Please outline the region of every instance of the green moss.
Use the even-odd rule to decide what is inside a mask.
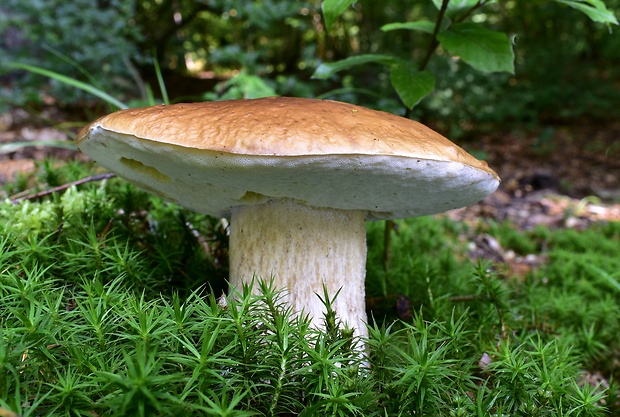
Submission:
[[[226,232],[218,220],[188,212],[115,179],[85,184],[58,194],[18,204],[2,203],[0,211],[0,406],[23,415],[379,415],[567,415],[600,416],[618,411],[609,400],[618,394],[614,385],[607,391],[584,384],[583,372],[599,372],[607,378],[617,372],[620,292],[615,289],[620,256],[618,224],[596,225],[586,231],[514,231],[507,224],[488,229],[501,242],[515,241],[529,253],[543,253],[549,261],[522,278],[500,274],[501,265],[468,261],[466,235],[476,230],[440,217],[399,221],[393,239],[392,265],[388,273],[383,270],[383,223],[368,224],[368,298],[371,309],[367,357],[360,356],[359,343],[328,314],[326,331],[311,329],[307,320],[291,317],[289,307],[279,302],[279,293],[263,283],[263,296],[253,297],[247,287],[240,298],[217,301],[226,284]],[[55,174],[65,182],[84,175],[84,169],[64,166]],[[45,169],[37,179],[45,189]]]

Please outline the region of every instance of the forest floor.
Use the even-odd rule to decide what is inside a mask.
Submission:
[[[499,130],[480,135],[464,144],[467,149],[483,153],[488,163],[503,178],[499,190],[478,204],[448,213],[451,218],[470,222],[482,217],[511,222],[516,228],[527,230],[537,226],[583,228],[596,221],[620,221],[620,122],[603,125],[589,124],[527,130],[523,129]],[[59,141],[72,139],[77,129],[73,120],[60,110],[50,107],[34,114],[19,109],[0,114],[0,185],[15,179],[19,173],[27,176],[36,169],[36,162],[53,156],[60,161],[74,158],[87,159],[76,151],[47,145]],[[24,143],[36,143],[36,146],[23,146]]]
[[[551,227],[583,228],[595,221],[620,221],[620,123],[601,126],[579,126],[548,128],[533,131],[507,132],[498,131],[481,136],[479,140],[470,144],[471,148],[484,152],[489,165],[501,175],[502,183],[497,191],[479,204],[451,212],[450,216],[456,219],[466,219],[471,216],[482,216],[491,217],[499,221],[508,221],[519,229],[526,230],[539,226]]]

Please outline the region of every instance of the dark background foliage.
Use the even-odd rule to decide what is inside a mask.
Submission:
[[[360,66],[321,81],[310,78],[319,64],[365,53],[387,53],[414,61],[424,55],[430,38],[428,34],[410,31],[381,32],[381,25],[425,18],[432,20],[437,12],[431,2],[381,2],[361,0],[345,11],[329,33],[325,29],[318,1],[291,2],[286,0],[239,1],[229,0],[200,1],[188,0],[77,0],[69,1],[6,0],[0,7],[0,66],[9,62],[29,63],[60,72],[93,84],[122,99],[146,99],[149,88],[158,93],[153,64],[155,58],[163,68],[165,82],[173,100],[198,100],[273,94],[333,98],[402,113],[403,109],[389,82],[388,68],[377,65]],[[585,15],[555,2],[514,0],[491,3],[476,14],[476,20],[491,29],[506,32],[514,42],[516,73],[483,74],[449,57],[440,49],[428,66],[438,76],[436,90],[415,109],[414,117],[424,120],[442,120],[456,135],[472,124],[527,123],[566,123],[577,119],[608,120],[619,117],[620,102],[619,85],[620,37],[613,28],[593,22]],[[4,69],[0,76],[3,106],[37,105],[54,100],[62,106],[81,107],[92,99],[87,94],[37,75]],[[606,5],[613,10],[620,6],[620,0],[607,0]]]

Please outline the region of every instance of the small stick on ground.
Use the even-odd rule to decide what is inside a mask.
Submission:
[[[112,173],[103,173],[81,179],[46,190],[37,193],[26,195],[22,197],[11,197],[11,204],[17,204],[26,200],[33,200],[39,198],[58,192],[62,191],[72,186],[77,186],[88,182],[97,181],[103,180],[111,178],[116,175]]]

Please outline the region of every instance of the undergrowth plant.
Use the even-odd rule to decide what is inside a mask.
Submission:
[[[312,76],[318,79],[327,79],[338,73],[360,65],[377,64],[389,67],[390,84],[397,94],[406,110],[405,115],[409,117],[411,110],[422,100],[434,91],[437,74],[429,66],[431,59],[437,57],[445,60],[449,57],[467,64],[476,70],[487,74],[495,72],[515,73],[515,55],[512,47],[517,43],[508,34],[493,29],[493,23],[502,19],[501,15],[489,20],[483,10],[493,6],[495,2],[491,0],[432,0],[434,11],[429,16],[402,22],[392,22],[384,25],[379,29],[383,32],[397,31],[412,31],[426,36],[422,37],[423,41],[412,45],[406,58],[393,53],[394,47],[388,49],[388,53],[375,53],[356,55],[333,62],[321,64]],[[549,0],[536,2],[541,6],[546,3],[558,3],[575,9],[583,13],[591,20],[609,26],[619,24],[614,14],[602,0]],[[327,30],[332,30],[340,16],[357,1],[354,0],[324,0],[321,4]]]
[[[617,389],[613,383],[616,370],[619,292],[609,290],[617,266],[620,226],[609,223],[584,232],[540,231],[525,233],[523,238],[561,260],[520,279],[504,274],[498,265],[467,260],[457,237],[473,230],[440,217],[401,221],[394,247],[394,266],[387,276],[380,264],[381,225],[369,224],[368,296],[370,309],[369,338],[362,343],[337,321],[329,298],[319,293],[327,307],[323,329],[314,329],[303,315],[295,315],[268,282],[260,281],[261,295],[253,295],[248,286],[234,296],[224,296],[226,273],[226,233],[221,221],[192,213],[143,193],[118,178],[90,182],[41,197],[12,185],[5,187],[12,195],[21,191],[22,199],[7,199],[0,206],[0,412],[4,415],[40,416],[193,415],[228,416],[275,415],[392,416],[422,415],[601,416],[618,412]],[[85,164],[42,162],[36,178],[17,183],[37,183],[42,188],[93,174]],[[505,226],[482,226],[503,240]]]
[[[360,341],[338,323],[329,298],[321,296],[327,308],[323,329],[314,329],[303,315],[295,315],[268,282],[261,281],[261,295],[253,295],[248,286],[238,294],[225,296],[227,272],[227,239],[225,222],[187,211],[149,195],[114,177],[68,187],[61,192],[39,195],[39,191],[96,174],[88,165],[43,160],[36,178],[22,178],[6,187],[0,210],[0,415],[46,416],[179,415],[243,416],[260,415],[406,416],[410,415],[585,416],[615,415],[619,409],[614,381],[617,370],[620,292],[618,283],[620,226],[614,223],[597,225],[586,231],[513,231],[509,226],[489,224],[479,226],[519,253],[544,253],[550,261],[525,276],[512,276],[495,263],[470,260],[458,239],[471,228],[440,217],[399,221],[389,270],[383,268],[382,231],[377,224],[369,225],[368,292],[370,315],[368,340]],[[403,62],[390,68],[407,81],[418,77]],[[21,64],[22,68],[72,84],[57,74]],[[425,90],[403,100],[409,109],[429,91]],[[428,23],[405,28],[428,31]],[[587,2],[592,7],[604,8],[603,2]],[[469,8],[486,2],[464,2]],[[447,9],[448,0],[434,3]],[[114,106],[125,106],[103,95]],[[586,2],[566,1],[574,7]]]

